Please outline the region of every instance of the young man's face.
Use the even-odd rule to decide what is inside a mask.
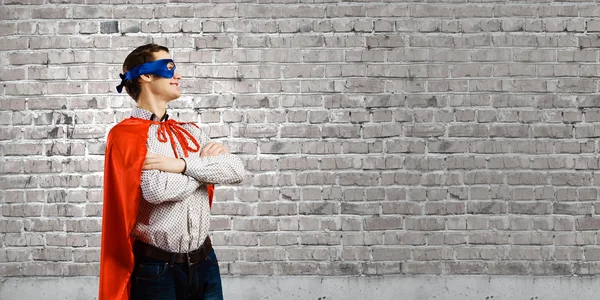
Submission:
[[[164,100],[169,101],[179,98],[181,95],[179,88],[179,80],[183,77],[175,70],[173,78],[166,78],[158,76],[153,76],[152,80],[149,84],[151,92],[155,95]],[[155,60],[166,59],[172,59],[168,52],[160,51],[153,53]],[[171,64],[167,67],[171,69],[175,66]]]

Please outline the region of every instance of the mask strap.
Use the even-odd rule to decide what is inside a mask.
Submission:
[[[120,93],[121,93],[126,82],[126,81],[131,80],[140,76],[143,74],[148,74],[144,72],[151,71],[149,70],[142,70],[142,68],[146,67],[149,65],[155,64],[158,62],[166,62],[165,67],[169,62],[173,62],[173,60],[171,59],[160,59],[162,60],[157,60],[150,62],[145,63],[137,66],[132,69],[124,74],[119,74],[119,75],[121,79],[121,83],[116,87],[119,94]],[[173,66],[173,71],[175,70],[175,66]],[[154,74],[152,73],[150,72],[150,74]]]
[[[126,81],[125,78],[127,77],[123,74],[119,74],[119,75],[121,79],[121,84],[116,87],[119,94],[120,92],[121,94],[124,85]]]

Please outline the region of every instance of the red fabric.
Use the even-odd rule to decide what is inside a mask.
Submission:
[[[147,153],[146,143],[150,124],[162,124],[157,122],[135,118],[129,118],[116,125],[110,132],[108,136],[105,158],[102,233],[100,263],[99,300],[129,300],[130,290],[130,277],[134,267],[133,240],[130,235],[136,221],[140,199],[142,199],[140,183],[143,164]],[[214,194],[214,185],[207,185],[209,203],[211,207]],[[167,128],[168,135],[172,133]]]
[[[170,119],[166,121],[161,123],[158,132],[158,140],[161,142],[166,142],[170,139],[172,148],[174,152],[176,158],[180,158],[179,157],[176,150],[176,144],[174,140],[173,135],[174,135],[180,143],[182,149],[186,158],[188,155],[188,151],[193,152],[197,152],[200,150],[200,146],[196,139],[185,129],[180,125],[186,123],[180,123]],[[195,147],[194,149],[189,145],[188,140],[191,140]],[[195,124],[189,123],[196,127],[199,127]],[[168,134],[169,139],[166,138]]]

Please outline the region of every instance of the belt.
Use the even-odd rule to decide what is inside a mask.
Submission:
[[[143,242],[136,240],[133,246],[133,254],[167,262],[172,265],[174,263],[188,263],[192,265],[206,260],[212,249],[212,244],[210,238],[207,236],[202,246],[196,250],[186,253],[179,253],[169,252]]]

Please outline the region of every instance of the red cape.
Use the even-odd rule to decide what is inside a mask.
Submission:
[[[99,295],[98,300],[129,300],[130,292],[130,277],[134,267],[133,240],[130,235],[137,217],[140,200],[142,196],[140,188],[142,168],[147,152],[146,142],[147,142],[149,126],[158,122],[136,118],[129,118],[119,123],[109,132],[105,154],[104,183],[100,269]],[[211,206],[214,193],[214,185],[207,185],[210,206]]]

